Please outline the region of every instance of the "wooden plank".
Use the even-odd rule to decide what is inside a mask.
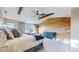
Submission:
[[[19,7],[18,14],[20,15],[23,8],[24,7]]]

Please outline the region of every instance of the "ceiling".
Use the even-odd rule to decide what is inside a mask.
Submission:
[[[52,12],[56,14],[52,15],[52,19],[54,17],[68,17],[66,16],[70,17],[71,15],[71,9],[73,8],[69,7],[23,7],[23,8],[20,15],[17,14],[18,12],[19,7],[2,7],[0,8],[2,12],[4,18],[12,19],[24,22],[29,23],[34,23],[35,24],[37,20],[38,22],[38,18],[36,17],[34,17],[33,11],[34,11],[38,10],[40,14],[41,13],[51,13]],[[5,11],[7,11],[7,15],[5,15]]]

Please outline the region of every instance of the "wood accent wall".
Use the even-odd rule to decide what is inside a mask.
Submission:
[[[69,17],[58,17],[56,18],[50,18],[46,21],[40,24],[39,25],[38,30],[39,28],[39,33],[42,34],[44,34],[42,33],[46,31],[51,32],[56,32],[57,33],[57,37],[60,39],[70,39],[70,31],[67,30],[70,30],[71,22],[71,18]]]
[[[35,32],[38,33],[39,33],[39,25],[37,24],[35,24]]]

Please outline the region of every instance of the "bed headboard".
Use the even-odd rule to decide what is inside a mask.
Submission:
[[[47,38],[51,39],[56,38],[56,32],[44,32],[43,35],[46,39]]]

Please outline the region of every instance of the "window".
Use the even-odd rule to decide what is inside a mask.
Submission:
[[[2,27],[2,23],[0,21],[0,29]]]
[[[32,24],[25,24],[25,31],[28,30],[31,32],[35,32],[35,26]]]
[[[10,28],[14,28],[14,23],[7,23],[7,27]]]

